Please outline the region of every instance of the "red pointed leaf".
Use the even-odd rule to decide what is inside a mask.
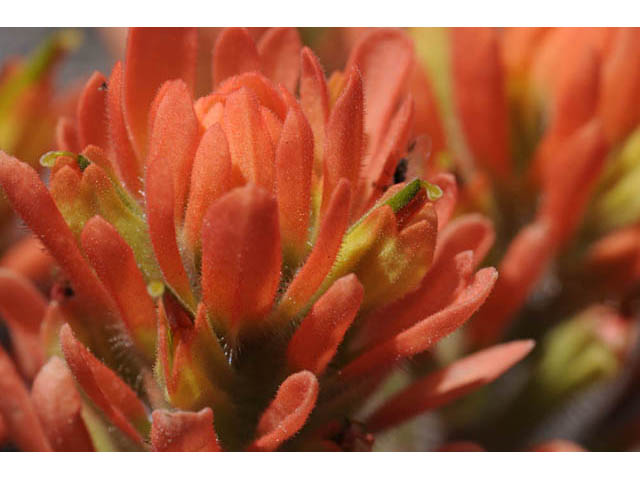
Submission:
[[[341,245],[343,237],[348,227],[350,202],[350,188],[347,180],[342,179],[335,190],[333,194],[325,215],[321,221],[314,246],[309,256],[292,281],[284,295],[281,307],[291,314],[303,308],[322,283],[335,261]]]
[[[261,416],[256,431],[256,439],[250,450],[267,451],[274,451],[284,442],[297,433],[303,426],[314,407],[317,398],[319,387],[317,379],[311,372],[302,371],[288,377],[281,385],[273,401]]]
[[[145,407],[126,383],[88,351],[74,336],[69,325],[65,324],[60,331],[60,341],[63,353],[69,367],[77,381],[87,395],[115,426],[137,444],[142,445],[144,441],[142,436],[138,429],[146,429],[148,424]]]
[[[300,67],[299,60],[301,45],[300,37],[296,28],[288,27],[270,28],[260,39],[258,46],[258,51],[260,55],[261,69],[264,74],[277,84],[281,84],[291,92],[295,91],[299,75],[299,71]]]
[[[356,316],[364,295],[364,289],[354,274],[350,274],[336,281],[315,303],[309,314],[302,321],[288,345],[287,355],[289,367],[291,371],[308,370],[316,375],[320,375],[332,359],[346,332]]]
[[[197,30],[193,28],[130,28],[128,36],[124,74],[123,97],[122,96],[124,116],[130,137],[138,158],[145,158],[148,139],[149,110],[152,102],[159,88],[165,81],[179,79],[183,80],[191,93],[194,89],[197,47]]]
[[[375,411],[368,419],[366,423],[371,432],[376,432],[398,424],[426,411],[442,406],[487,384],[492,382],[528,354],[534,346],[534,342],[530,340],[512,342],[495,346],[468,356],[455,362],[448,366],[429,375],[396,394]]]
[[[185,233],[187,242],[192,251],[199,251],[201,242],[201,230],[203,218],[210,204],[231,188],[232,172],[231,159],[226,138],[219,124],[214,124],[204,134],[196,152],[191,177],[191,185],[185,218]]]
[[[453,90],[456,107],[469,148],[477,163],[489,169],[496,175],[504,179],[511,173],[511,166],[509,152],[508,111],[505,80],[498,42],[500,33],[492,28],[454,28],[450,29]]]
[[[222,81],[228,78],[245,72],[260,71],[260,59],[258,51],[253,40],[245,28],[225,28],[218,37],[214,48],[213,59],[213,72],[214,86],[218,86]]]
[[[324,176],[322,213],[326,212],[333,192],[341,178],[346,178],[350,183],[352,190],[357,188],[364,149],[363,122],[364,115],[362,78],[357,70],[351,70],[348,82],[342,94],[334,106],[327,124],[324,152]]]
[[[325,130],[329,115],[329,97],[324,73],[318,59],[315,55],[308,47],[304,47],[301,52],[301,73],[299,93],[301,107],[313,130],[315,155],[318,160],[322,159],[322,155],[325,138]]]
[[[251,184],[232,190],[213,203],[204,217],[202,229],[202,278],[203,298],[213,321],[221,322],[234,336],[243,327],[258,320],[270,310],[280,280],[281,252],[276,200],[269,193],[257,186]]]
[[[107,89],[106,84],[106,79],[100,72],[94,72],[85,85],[78,101],[77,111],[78,133],[80,145],[84,147],[90,144],[106,149],[108,142],[106,102]]]
[[[234,164],[240,171],[245,180],[261,186],[272,191],[274,184],[274,160],[275,156],[274,149],[269,132],[262,116],[261,109],[258,99],[248,88],[242,88],[228,95],[225,107],[223,129],[226,135],[232,160]]]
[[[134,151],[128,134],[123,112],[123,75],[121,62],[116,62],[109,79],[106,102],[107,107],[109,142],[109,151],[120,177],[130,192],[139,197],[142,188],[141,180],[143,169],[143,159],[138,159]]]
[[[410,357],[425,350],[466,322],[487,298],[497,278],[497,272],[492,268],[486,268],[476,273],[473,283],[462,292],[454,302],[442,310],[428,317],[364,353],[345,367],[338,375],[345,381],[361,376],[369,372],[392,365],[404,358]]]
[[[311,208],[311,181],[313,162],[313,135],[308,123],[299,109],[292,108],[286,118],[276,152],[276,188],[279,211],[280,228],[284,245],[298,260],[304,254],[308,237],[309,219]]]
[[[147,292],[147,287],[142,274],[138,268],[131,248],[122,238],[114,227],[99,216],[95,216],[86,223],[81,236],[83,249],[93,267],[118,306],[121,315],[137,347],[141,349],[147,358],[152,362],[155,356],[156,313],[154,304]]]
[[[364,95],[366,102],[367,114],[365,118],[365,130],[369,138],[369,148],[376,149],[382,135],[386,130],[396,107],[400,102],[401,96],[407,86],[413,63],[413,45],[411,39],[400,29],[382,29],[376,29],[362,38],[354,48],[349,59],[346,72],[355,66],[361,71],[364,87]]]

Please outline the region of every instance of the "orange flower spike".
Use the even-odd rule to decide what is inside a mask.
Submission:
[[[145,158],[149,139],[148,124],[149,109],[159,87],[167,80],[182,79],[185,83],[189,92],[193,91],[196,70],[197,40],[197,30],[193,28],[131,28],[127,41],[126,57],[123,80],[122,101],[125,123],[134,149],[140,163]]]
[[[599,107],[599,114],[602,120],[606,138],[611,145],[615,145],[624,139],[636,126],[640,118],[640,108],[629,108],[630,105],[636,106],[640,104],[640,57],[637,53],[640,49],[640,28],[621,28],[615,35],[611,51],[604,62],[602,76],[601,97]]]
[[[226,138],[219,124],[213,124],[203,135],[195,155],[191,177],[191,184],[185,217],[184,231],[187,244],[192,252],[201,252],[201,231],[203,218],[211,203],[231,189],[232,173],[231,159]]]
[[[364,96],[366,103],[366,114],[364,118],[364,130],[368,138],[368,152],[377,149],[384,134],[387,130],[392,117],[397,106],[401,100],[401,95],[406,91],[413,66],[414,49],[411,39],[400,29],[379,28],[364,36],[353,49],[345,71],[352,71],[355,67],[361,72],[364,88]]]
[[[299,61],[301,46],[302,48],[300,37],[297,29],[290,27],[270,28],[260,39],[257,46],[260,57],[260,63],[262,72],[276,84],[281,84],[290,91],[294,93],[300,73],[300,65]]]
[[[223,125],[233,163],[240,170],[245,181],[252,182],[272,192],[274,186],[274,163],[275,153],[270,134],[262,116],[259,102],[255,95],[246,88],[241,88],[228,96],[225,107]]]
[[[301,371],[290,376],[282,383],[274,399],[261,417],[256,430],[256,439],[249,450],[266,451],[275,451],[287,440],[297,433],[304,425],[315,404],[318,395],[319,387],[316,377],[310,371]]]
[[[118,233],[114,227],[99,216],[95,216],[87,222],[82,232],[81,239],[82,247],[92,266],[115,301],[128,330],[136,345],[143,353],[146,359],[152,363],[155,357],[156,328],[155,321],[156,313],[154,304],[147,291],[147,286],[137,264],[131,248]],[[113,261],[118,258],[118,262]]]
[[[135,443],[142,447],[144,442],[144,438],[149,428],[145,407],[132,390],[111,370],[103,364],[86,349],[74,336],[69,325],[65,324],[60,331],[60,340],[65,359],[76,380],[90,399],[103,411],[109,420]]]
[[[32,401],[45,432],[52,446],[55,451],[94,451],[94,446],[82,416],[83,402],[82,398],[77,390],[72,374],[61,358],[54,355],[40,371],[33,383],[31,394]]]
[[[33,379],[44,362],[44,352],[40,340],[40,326],[46,307],[46,300],[27,279],[13,272],[0,267],[0,315],[10,328],[14,356],[21,374],[29,380]]]
[[[234,189],[214,202],[205,215],[202,228],[202,282],[203,298],[213,323],[221,326],[234,338],[242,331],[257,321],[270,310],[279,284],[281,263],[281,253],[277,203],[267,191],[253,184]],[[255,239],[261,239],[256,244]]]
[[[309,220],[311,208],[311,186],[313,162],[313,134],[307,121],[299,108],[291,108],[283,126],[282,133],[276,151],[276,189],[279,211],[280,228],[282,239],[285,264],[295,267],[304,257],[307,250],[307,242],[309,234]]]
[[[478,345],[488,345],[495,341],[503,332],[512,316],[526,299],[550,260],[554,251],[554,246],[550,224],[538,221],[527,226],[521,230],[511,243],[500,264],[500,278],[492,295],[478,313],[471,324],[471,336]]]
[[[85,85],[78,102],[76,113],[78,129],[78,139],[81,146],[92,144],[104,149],[108,148],[108,126],[107,128],[106,97],[108,88],[105,77],[100,72],[94,72]]]
[[[450,32],[453,89],[456,107],[466,138],[467,143],[475,159],[479,164],[487,167],[502,180],[506,180],[511,173],[511,165],[509,155],[508,111],[504,70],[500,55],[498,40],[499,33],[494,28],[452,28]]]
[[[301,72],[299,92],[300,102],[301,107],[312,129],[314,137],[314,169],[316,176],[320,177],[322,172],[323,145],[324,147],[326,126],[329,116],[329,100],[327,86],[325,76],[319,61],[315,55],[308,47],[304,47],[301,52]]]
[[[492,289],[497,278],[497,272],[492,268],[485,268],[476,273],[473,281],[458,297],[452,304],[428,317],[362,354],[342,369],[339,373],[340,378],[345,382],[361,377],[374,370],[391,367],[400,360],[414,355],[426,350],[442,338],[462,326],[485,301]]]
[[[342,243],[344,235],[348,227],[351,193],[349,182],[345,179],[341,179],[333,193],[332,197],[326,212],[320,223],[314,246],[310,254],[290,284],[279,307],[288,316],[294,316],[296,312],[304,308],[329,273],[336,259]]]
[[[127,128],[124,117],[122,97],[123,93],[123,78],[122,65],[119,61],[114,67],[108,82],[106,104],[108,123],[109,152],[114,160],[119,176],[126,187],[138,199],[142,190],[143,162],[138,160],[128,135]]]
[[[94,303],[93,308],[103,312],[102,320],[117,321],[110,316],[113,311],[113,303],[104,287],[84,258],[77,245],[75,237],[57,208],[51,196],[35,171],[21,162],[0,152],[0,183],[13,206],[25,222],[40,239],[68,276],[76,289]]]
[[[219,86],[224,79],[246,72],[260,71],[260,56],[253,40],[245,28],[226,28],[221,33],[216,40],[213,55],[213,72],[214,86]]]
[[[0,393],[0,413],[9,437],[22,451],[32,451],[47,452],[52,450],[30,398],[28,391],[5,350],[0,345]]]
[[[347,330],[356,316],[364,295],[364,289],[354,274],[350,274],[336,281],[314,304],[310,312],[303,320],[290,341],[287,351],[288,364],[291,371],[308,370],[318,376],[321,375],[335,354]]]
[[[151,442],[153,451],[160,452],[217,452],[221,450],[213,425],[214,420],[212,410],[207,407],[198,412],[172,412],[165,410],[156,410],[152,413]]]
[[[447,404],[462,396],[470,393],[495,380],[529,353],[534,348],[534,342],[529,340],[511,342],[495,346],[473,354],[455,362],[450,365],[427,376],[398,393],[376,410],[365,422],[370,431],[377,432],[399,424],[421,413]]]
[[[327,210],[331,197],[341,178],[347,179],[350,183],[352,189],[356,192],[359,179],[362,158],[364,151],[364,139],[363,124],[364,114],[362,77],[357,70],[351,69],[347,84],[332,110],[327,125],[324,152],[324,163],[323,200],[321,210],[323,217]]]

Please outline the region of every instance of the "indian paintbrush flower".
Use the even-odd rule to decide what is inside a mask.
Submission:
[[[11,439],[24,449],[274,450],[278,449],[337,450],[372,446],[371,432],[383,430],[489,383],[531,351],[532,341],[515,341],[478,352],[410,384],[361,420],[362,428],[343,420],[356,414],[402,361],[425,351],[465,323],[487,298],[498,276],[492,267],[478,269],[494,238],[490,222],[476,214],[448,222],[457,199],[454,177],[436,173],[421,179],[397,178],[397,166],[414,142],[414,102],[407,93],[414,66],[413,42],[400,30],[382,29],[367,35],[354,47],[344,71],[335,71],[327,80],[319,61],[290,28],[269,29],[256,44],[245,29],[231,28],[218,34],[212,58],[213,92],[194,100],[197,39],[196,29],[131,29],[124,63],[117,63],[108,78],[95,72],[80,97],[76,117],[59,125],[58,150],[42,156],[41,163],[51,169],[48,189],[33,169],[5,153],[0,154],[0,182],[10,202],[58,263],[63,274],[49,302],[18,274],[2,271],[2,281],[15,292],[0,303],[19,347],[16,370],[5,353],[0,353],[3,389],[0,412]],[[18,306],[28,296],[33,308],[26,323]],[[18,372],[33,381],[30,394],[19,379]]]

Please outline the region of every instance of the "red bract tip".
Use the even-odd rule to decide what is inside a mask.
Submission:
[[[57,357],[52,357],[45,366],[41,369],[32,386],[31,397],[42,426],[51,444],[56,451],[94,451],[93,443],[85,425],[82,415],[83,401],[77,389],[71,373],[61,358]]]
[[[159,452],[216,452],[221,450],[214,429],[213,411],[207,407],[198,412],[170,412],[166,410],[156,410],[152,413],[151,442],[153,450]]]
[[[467,143],[475,159],[478,163],[490,169],[504,181],[511,172],[509,153],[508,109],[503,67],[498,46],[499,31],[492,28],[451,28],[451,49],[453,90],[455,103]]]
[[[324,170],[322,214],[326,212],[333,192],[341,178],[347,179],[350,183],[351,188],[356,191],[359,180],[361,163],[364,150],[364,143],[363,122],[364,114],[362,77],[356,69],[351,69],[347,84],[332,110],[327,125],[324,152]]]
[[[219,124],[216,123],[205,132],[196,151],[191,178],[191,184],[185,217],[185,233],[187,242],[192,252],[199,252],[201,247],[201,234],[202,220],[210,204],[231,188],[232,174],[232,165],[226,138]]]
[[[275,398],[262,415],[256,430],[257,438],[250,448],[251,450],[266,451],[274,451],[295,434],[302,428],[314,407],[318,394],[319,387],[317,379],[311,372],[302,371],[288,377],[280,386]]]
[[[218,322],[234,336],[242,329],[261,318],[271,308],[280,278],[281,252],[277,208],[277,204],[273,196],[260,187],[250,184],[245,187],[232,190],[213,203],[204,217],[202,229],[202,280],[203,298],[213,322]]]
[[[90,353],[74,336],[69,325],[65,324],[60,331],[60,341],[63,353],[68,365],[77,381],[89,398],[102,410],[109,420],[138,445],[142,446],[145,442],[139,430],[145,431],[148,427],[145,407],[128,385]]]
[[[248,88],[240,88],[229,95],[225,105],[223,127],[229,146],[230,153],[234,166],[240,170],[244,181],[255,183],[270,191],[274,188],[274,166],[275,150],[268,130],[261,113],[261,107],[257,97]]]
[[[355,67],[361,72],[364,86],[364,96],[366,103],[367,113],[364,119],[364,128],[368,136],[369,150],[377,149],[382,136],[387,130],[393,114],[408,84],[409,77],[413,67],[413,60],[414,54],[412,40],[400,29],[373,29],[371,33],[367,34],[353,49],[347,65],[346,71],[350,71]]]
[[[354,274],[349,274],[335,282],[314,304],[311,311],[302,321],[295,333],[288,346],[287,354],[289,367],[291,371],[308,370],[318,376],[322,373],[333,357],[347,330],[356,316],[364,295],[364,289]]]
[[[302,109],[313,131],[315,156],[317,162],[321,161],[325,137],[325,130],[327,121],[329,117],[329,97],[324,73],[318,59],[315,55],[308,47],[304,47],[301,52],[301,74],[299,91],[300,103]]]
[[[137,264],[131,248],[118,233],[114,227],[99,216],[95,216],[86,223],[81,236],[83,250],[87,256],[91,264],[116,303],[129,332],[137,346],[143,351],[147,359],[152,363],[155,356],[156,313],[154,304],[147,292],[147,286]]]
[[[253,40],[245,28],[225,28],[217,38],[213,54],[213,72],[214,86],[218,86],[222,81],[228,78],[245,72],[260,71],[260,56]]]
[[[118,172],[121,179],[131,193],[138,197],[142,189],[143,159],[137,158],[128,135],[127,128],[123,112],[123,75],[121,62],[117,62],[112,71],[108,84],[106,103],[108,121],[109,143],[109,152],[113,159]]]
[[[290,91],[294,91],[297,84],[300,71],[299,57],[301,46],[301,41],[297,29],[289,27],[282,27],[278,28],[271,28],[261,37],[257,47],[260,55],[260,64],[263,73],[277,84],[281,84]]]
[[[366,422],[367,426],[373,433],[399,424],[425,411],[440,407],[493,381],[529,353],[534,346],[534,342],[530,340],[525,341],[516,341],[492,347],[473,354],[455,362],[448,366],[427,376],[395,395],[372,414]]]
[[[339,374],[343,381],[353,380],[377,369],[388,368],[404,358],[410,357],[425,350],[442,338],[462,326],[485,301],[492,289],[497,278],[497,272],[492,268],[486,268],[477,272],[472,283],[460,294],[452,304],[428,317],[367,351],[346,366]]]
[[[78,125],[78,136],[80,145],[85,146],[91,144],[106,149],[108,145],[106,102],[107,88],[106,79],[100,72],[94,72],[85,85],[79,100],[76,113]]]
[[[309,125],[302,112],[297,108],[292,108],[286,118],[276,152],[276,188],[279,211],[279,219],[284,248],[290,251],[285,253],[293,256],[295,262],[302,258],[306,252],[308,235],[311,197],[311,185],[313,162],[313,134]]]
[[[191,93],[194,89],[197,46],[197,30],[193,28],[131,28],[128,34],[122,99],[124,116],[131,141],[139,159],[145,159],[148,139],[148,117],[151,104],[160,86],[167,80],[182,79]]]
[[[341,246],[343,237],[348,227],[350,203],[351,196],[349,182],[342,178],[331,198],[325,214],[321,221],[314,247],[304,264],[296,275],[283,296],[283,307],[291,314],[303,308],[320,286],[331,269],[335,261]]]

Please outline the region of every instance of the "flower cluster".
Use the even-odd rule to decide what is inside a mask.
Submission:
[[[40,158],[50,172],[48,187],[30,166],[0,152],[0,184],[11,204],[55,259],[60,270],[50,297],[44,296],[23,276],[9,270],[0,270],[0,312],[10,328],[14,363],[0,350],[0,417],[9,440],[24,450],[354,450],[371,448],[376,434],[492,382],[533,348],[532,340],[513,341],[481,350],[441,368],[389,383],[404,361],[432,349],[437,342],[463,325],[488,297],[498,275],[492,267],[478,269],[494,239],[490,221],[476,214],[449,221],[456,205],[456,181],[450,173],[431,171],[420,178],[407,178],[403,157],[421,155],[415,148],[417,111],[409,87],[416,67],[412,40],[401,30],[383,29],[366,34],[354,47],[345,68],[326,78],[318,59],[291,28],[269,29],[256,42],[246,29],[230,28],[218,33],[211,62],[212,92],[193,98],[199,68],[196,29],[130,29],[124,63],[117,63],[108,78],[95,72],[81,93],[74,118],[63,118],[58,125],[58,149]]]

